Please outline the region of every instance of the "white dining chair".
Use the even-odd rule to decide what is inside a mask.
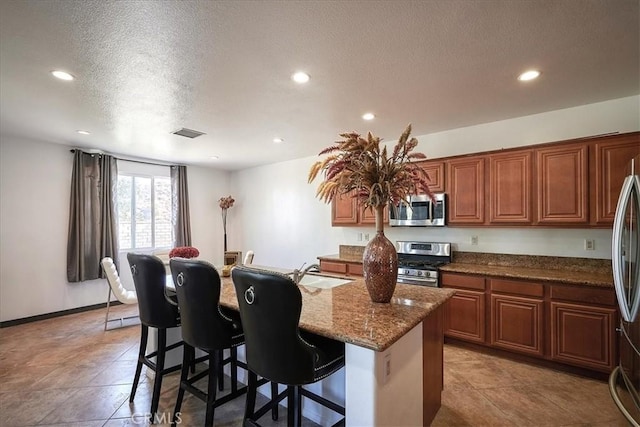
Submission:
[[[244,265],[248,265],[252,264],[254,256],[254,252],[251,250],[249,250],[246,254],[244,258],[243,263]]]
[[[110,305],[112,292],[118,301],[124,304],[137,304],[137,295],[135,291],[128,290],[122,285],[115,265],[111,257],[106,257],[101,260],[101,264],[105,272],[109,286],[108,290],[107,307],[105,318],[104,329],[106,331],[109,322],[120,320],[120,327],[124,326],[124,320],[137,318],[140,316],[126,316],[118,318],[110,319],[109,318]]]

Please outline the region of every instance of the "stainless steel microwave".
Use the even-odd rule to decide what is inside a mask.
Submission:
[[[436,197],[434,202],[426,195],[417,195],[411,196],[405,201],[396,206],[391,205],[389,215],[389,224],[392,226],[445,226],[446,212],[446,200],[445,193],[438,193],[433,195]]]

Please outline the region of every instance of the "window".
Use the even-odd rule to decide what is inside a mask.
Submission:
[[[123,173],[118,175],[118,182],[117,197],[119,246],[120,250],[127,249],[143,249],[168,248],[172,246],[173,239],[172,234],[171,201],[171,181],[169,176],[152,176]]]

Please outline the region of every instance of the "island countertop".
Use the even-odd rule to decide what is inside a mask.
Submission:
[[[354,278],[353,282],[330,289],[323,289],[300,286],[303,299],[300,326],[304,330],[334,339],[376,351],[384,351],[417,325],[455,293],[452,289],[433,288],[413,285],[397,284],[392,300],[389,304],[372,303],[368,294],[363,278]],[[238,311],[238,304],[233,284],[230,277],[223,277],[220,304]]]

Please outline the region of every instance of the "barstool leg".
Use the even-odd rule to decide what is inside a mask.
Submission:
[[[222,360],[224,359],[224,354],[223,350],[219,350],[218,353],[218,358],[219,362],[218,365],[216,365],[218,381],[218,387],[220,391],[223,391],[224,387],[224,379],[223,364]]]
[[[278,384],[275,382],[271,382],[271,398],[274,406],[272,408],[272,420],[276,421],[277,419],[278,421],[278,403],[276,403],[277,398],[278,394]]]
[[[220,352],[216,351],[209,352],[209,367],[210,365],[208,384],[205,421],[205,426],[213,426],[213,422],[215,410],[214,404],[216,399],[216,381],[218,366],[222,364],[220,357]]]
[[[251,420],[254,415],[256,398],[257,388],[257,376],[252,370],[248,370],[248,383],[246,399],[245,408],[244,420]]]
[[[238,388],[237,385],[237,371],[238,367],[237,360],[237,347],[231,347],[230,352],[230,362],[231,384],[231,392],[236,393]]]
[[[158,340],[158,345],[156,365],[154,384],[151,407],[150,411],[152,422],[158,408],[161,388],[164,367],[166,347],[166,329],[162,328],[158,328],[157,331]]]
[[[178,414],[180,412],[185,390],[183,387],[182,383],[187,381],[190,367],[193,366],[193,360],[195,351],[192,347],[185,343],[183,346],[183,360],[181,370],[181,374],[179,387],[178,394],[172,420],[172,425],[176,425]]]
[[[287,386],[287,397],[287,427],[301,426],[301,416],[300,411],[301,407],[300,402],[301,397],[299,389],[297,386]]]
[[[136,393],[137,387],[141,373],[144,357],[145,359],[148,334],[148,327],[142,323],[141,328],[141,337],[139,351],[138,360],[135,374],[129,401],[130,403],[133,402]]]

